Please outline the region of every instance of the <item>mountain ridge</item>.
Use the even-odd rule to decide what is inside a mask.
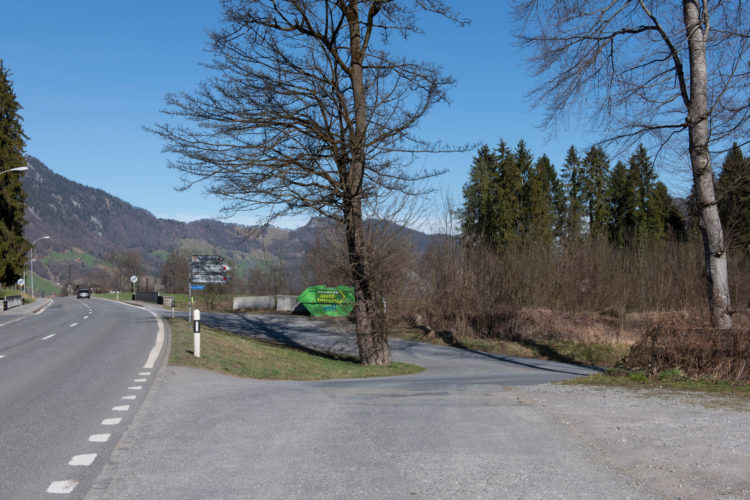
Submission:
[[[311,218],[306,225],[296,229],[284,229],[271,226],[261,228],[209,219],[185,222],[157,217],[147,210],[133,205],[101,189],[84,185],[56,173],[40,160],[32,156],[27,156],[29,169],[23,179],[24,188],[28,195],[27,199],[25,236],[30,241],[49,235],[50,239],[37,245],[43,254],[69,254],[73,251],[79,258],[86,254],[94,258],[82,258],[86,266],[103,265],[113,251],[135,251],[142,257],[146,272],[154,278],[158,277],[166,254],[173,250],[221,249],[231,252],[254,253],[273,256],[287,262],[299,262],[309,244],[331,223],[323,219]],[[44,263],[35,264],[35,271],[52,281],[63,281],[70,272],[70,262],[50,262],[46,258]],[[431,236],[412,229],[402,228],[418,250],[424,250],[429,244]]]

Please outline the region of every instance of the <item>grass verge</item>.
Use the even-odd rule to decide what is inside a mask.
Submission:
[[[525,339],[521,341],[511,341],[457,337],[451,344],[438,337],[429,337],[419,328],[400,327],[392,329],[391,336],[407,340],[432,343],[438,345],[444,345],[475,350],[497,354],[549,360],[607,368],[611,368],[629,352],[630,345],[619,343],[582,343],[559,340],[539,340]]]
[[[605,373],[568,380],[561,383],[571,384],[629,388],[634,389],[665,389],[677,391],[698,392],[721,395],[739,396],[750,399],[750,384],[735,383],[725,380],[716,380],[705,378],[692,378],[684,376],[679,369],[669,369],[650,377],[643,371],[626,372],[621,370],[613,369]]]
[[[180,319],[169,319],[172,338],[172,343],[169,364],[205,369],[226,374],[257,379],[282,380],[299,380],[303,381],[390,376],[411,374],[423,371],[422,367],[403,363],[393,362],[388,367],[370,366],[362,366],[357,359],[317,355],[290,348],[268,344],[231,333],[207,327],[201,325],[201,358],[196,358],[193,354],[193,334],[190,323]]]

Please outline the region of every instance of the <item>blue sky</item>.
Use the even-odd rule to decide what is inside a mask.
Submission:
[[[109,192],[160,217],[185,221],[218,216],[222,201],[204,194],[200,188],[177,193],[178,173],[167,168],[161,140],[141,128],[165,120],[160,111],[168,92],[191,91],[209,74],[198,63],[208,61],[205,29],[218,25],[221,15],[218,3],[210,0],[134,0],[129,2],[36,0],[3,1],[2,10],[4,21],[0,34],[0,57],[11,71],[15,94],[23,107],[24,129],[29,138],[26,151],[66,178]],[[404,47],[414,59],[436,62],[458,81],[451,93],[452,105],[436,108],[421,124],[421,136],[453,144],[481,142],[495,145],[501,137],[512,146],[524,138],[535,157],[546,153],[559,170],[570,144],[582,149],[598,138],[585,134],[585,126],[570,126],[548,142],[548,132],[538,128],[542,112],[532,111],[524,95],[534,86],[524,65],[524,56],[514,44],[506,1],[477,1],[454,3],[473,23],[461,29],[441,18],[428,17],[423,24],[426,35],[410,38]],[[447,174],[433,181],[435,187],[459,200],[474,151],[460,154],[429,155],[416,161],[416,166],[448,170]],[[683,194],[686,183],[675,177],[666,182],[675,195]],[[258,214],[243,213],[229,220],[253,225]],[[278,221],[279,226],[294,227],[303,224],[307,217]]]

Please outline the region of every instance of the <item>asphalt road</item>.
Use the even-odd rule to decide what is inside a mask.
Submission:
[[[598,369],[548,361],[491,354],[478,351],[439,346],[396,339],[390,339],[392,358],[396,361],[411,363],[427,368],[427,371],[413,377],[401,377],[390,382],[394,384],[404,383],[409,387],[421,386],[428,387],[434,386],[485,385],[516,386],[542,384],[597,373]],[[353,323],[345,319],[317,318],[293,315],[204,313],[200,317],[204,324],[259,339],[336,354],[358,355]],[[378,378],[370,381],[377,384]],[[357,381],[367,385],[368,381]]]
[[[144,398],[152,382],[154,369],[144,369],[144,365],[156,365],[153,352],[159,329],[156,319],[145,309],[94,299],[58,298],[39,311],[37,306],[23,306],[0,314],[0,452],[0,497],[11,499],[36,499],[64,494],[66,498],[84,498]]]
[[[648,498],[652,496],[617,471],[599,462],[596,453],[573,436],[561,430],[558,423],[520,401],[513,388],[591,373],[589,369],[556,363],[494,356],[458,349],[394,341],[393,359],[417,363],[428,369],[420,374],[398,377],[316,382],[291,382],[247,380],[179,367],[163,367],[153,389],[88,498],[257,498],[264,499],[315,498]],[[353,337],[347,322],[330,322],[290,316],[205,315],[203,322],[257,336],[309,347],[312,342],[342,352],[352,348]]]

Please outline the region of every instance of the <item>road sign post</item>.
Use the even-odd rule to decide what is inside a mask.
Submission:
[[[205,284],[218,283],[225,283],[232,279],[227,273],[231,268],[227,265],[223,263],[223,257],[216,255],[192,255],[189,260],[188,265],[188,269],[189,281],[188,285],[189,293],[189,299],[190,321],[193,321],[192,298],[192,290],[205,290]]]

